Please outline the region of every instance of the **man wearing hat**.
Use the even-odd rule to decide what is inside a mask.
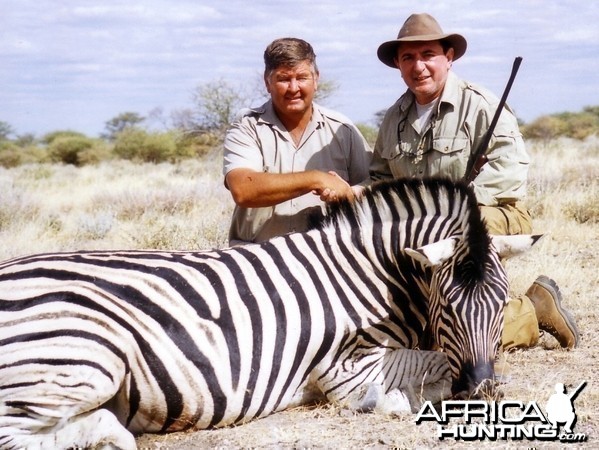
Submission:
[[[485,89],[460,79],[451,71],[453,62],[463,56],[467,47],[466,39],[461,34],[445,34],[435,19],[428,14],[413,14],[404,23],[396,39],[382,43],[377,52],[379,59],[388,66],[399,70],[408,89],[386,112],[377,137],[370,172],[372,180],[389,178],[442,176],[457,180],[463,179],[471,154],[476,150],[488,129],[499,103],[497,97]],[[491,234],[529,234],[532,230],[531,216],[521,201],[525,194],[529,159],[515,116],[506,105],[500,116],[488,146],[486,154],[488,161],[470,184],[477,198],[481,212]],[[561,306],[561,294],[556,283],[545,276],[539,276],[523,296],[510,299],[505,308],[505,323],[502,339],[503,349],[534,346],[538,342],[540,329],[548,332],[556,338],[562,347],[573,348],[578,344],[578,333],[574,318]]]

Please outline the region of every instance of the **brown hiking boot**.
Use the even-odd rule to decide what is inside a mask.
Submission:
[[[558,286],[555,281],[541,274],[535,281],[527,291],[526,296],[531,300],[534,305],[540,330],[546,331],[556,338],[562,347],[567,348],[573,348],[577,346],[579,338],[578,330],[573,317],[568,311],[562,308],[562,296]]]

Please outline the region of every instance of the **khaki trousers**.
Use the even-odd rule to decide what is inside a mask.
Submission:
[[[515,298],[510,298],[504,309],[504,326],[502,334],[502,346],[504,350],[526,347],[532,347],[538,343],[540,331],[533,303],[525,294]],[[532,219],[528,211],[520,201],[515,203],[496,207],[484,206],[479,206],[481,213],[490,234],[497,235],[531,234],[532,230]]]

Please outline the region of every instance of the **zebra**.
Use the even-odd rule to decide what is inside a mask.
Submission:
[[[445,180],[398,180],[373,184],[353,201],[342,201],[329,207],[328,214],[308,231],[281,236],[263,243],[201,252],[133,250],[125,251],[85,251],[32,255],[0,263],[0,448],[83,448],[109,444],[124,449],[136,449],[134,434],[211,428],[239,424],[294,406],[324,400],[362,411],[380,410],[387,413],[413,412],[424,399],[438,401],[451,395],[474,391],[478,384],[493,378],[493,361],[497,351],[508,285],[499,257],[524,251],[536,241],[536,236],[488,237],[470,187]]]

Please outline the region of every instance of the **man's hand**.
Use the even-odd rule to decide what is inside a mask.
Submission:
[[[321,201],[330,202],[338,201],[345,198],[351,200],[354,198],[354,191],[350,185],[334,171],[330,171],[325,174],[325,188],[321,190],[314,190],[313,193],[320,196]]]
[[[281,203],[311,192],[316,195],[320,196],[321,200],[326,202],[337,201],[343,198],[353,199],[354,195],[350,185],[333,171],[325,172],[317,170],[281,174],[260,172],[245,168],[237,168],[228,172],[225,178],[226,185],[230,190],[236,205],[246,208],[267,207]]]

